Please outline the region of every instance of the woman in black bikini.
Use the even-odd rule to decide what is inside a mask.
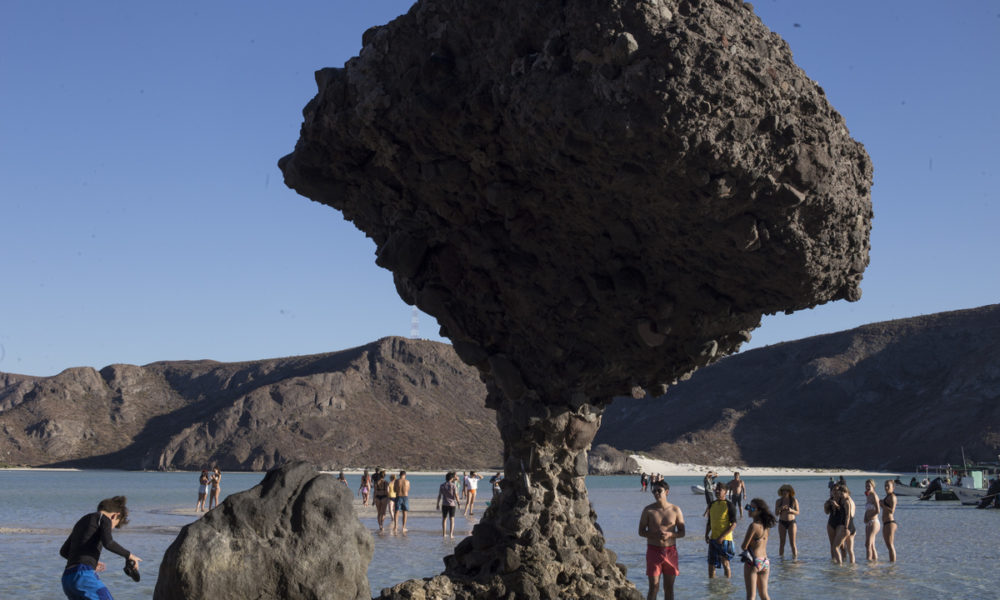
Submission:
[[[380,531],[384,531],[384,522],[387,510],[389,500],[388,491],[388,483],[385,478],[385,471],[378,471],[375,476],[375,504],[377,512],[377,519]]]
[[[895,562],[896,558],[896,553],[894,545],[894,538],[897,527],[898,527],[894,519],[894,513],[897,503],[897,498],[894,492],[894,482],[891,480],[886,480],[884,486],[886,496],[880,500],[883,527],[882,531],[884,540],[888,550],[890,562]]]
[[[795,496],[794,488],[788,484],[784,484],[778,489],[779,497],[775,504],[775,513],[778,519],[779,545],[779,557],[783,557],[787,536],[793,559],[797,559],[797,549],[796,540],[797,524],[796,517],[799,513],[799,503]]]

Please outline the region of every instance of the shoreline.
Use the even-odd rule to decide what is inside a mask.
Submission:
[[[742,477],[823,477],[852,476],[883,477],[890,478],[903,473],[899,472],[871,471],[855,469],[817,469],[782,467],[751,467],[744,465],[697,465],[689,463],[675,463],[668,461],[648,458],[638,455],[630,455],[630,459],[636,462],[640,471],[649,474],[654,473],[667,477],[702,477],[709,471],[714,471],[722,476],[738,471]]]
[[[665,477],[702,477],[710,470],[720,474],[729,474],[739,471],[743,477],[803,477],[856,476],[887,477],[905,474],[897,471],[872,471],[848,468],[836,469],[825,469],[782,467],[752,467],[744,465],[701,465],[690,463],[675,463],[665,460],[648,458],[638,455],[629,455],[639,467],[637,473],[620,473],[612,475],[636,475],[640,472],[660,474]],[[56,467],[0,467],[0,471],[74,472],[89,471],[105,471],[198,474],[199,470],[165,470],[91,469]],[[364,472],[365,468],[346,468],[342,470],[317,470],[321,473],[337,476],[340,472],[352,476],[361,476]],[[442,476],[450,470],[406,470],[409,476]],[[485,477],[497,472],[497,469],[464,469],[467,471],[474,470]],[[229,473],[266,474],[266,471],[251,471],[228,471]],[[397,473],[405,469],[393,468],[384,468],[387,474]],[[369,469],[369,474],[374,474],[374,467]],[[587,476],[602,476],[594,473]]]

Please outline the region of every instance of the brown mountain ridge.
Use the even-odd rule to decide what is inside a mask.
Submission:
[[[204,361],[159,362],[144,366],[112,365],[100,370],[76,367],[49,378],[0,373],[0,464],[135,469],[198,469],[216,463],[225,469],[264,469],[299,458],[329,469],[385,464],[414,470],[499,465],[501,448],[493,411],[484,407],[486,391],[476,370],[461,362],[448,344],[386,337],[365,346],[332,353],[239,363]],[[917,463],[960,463],[962,449],[969,458],[991,460],[1000,452],[1000,360],[994,350],[1000,343],[1000,304],[885,322],[739,353],[701,370],[657,398],[618,398],[607,410],[593,445],[623,466],[618,448],[679,463],[911,470]]]
[[[0,374],[0,463],[39,466],[139,469],[199,469],[215,463],[224,469],[264,470],[293,459],[305,459],[324,469],[393,464],[411,469],[497,465],[502,455],[494,411],[484,408],[485,387],[475,370],[461,362],[448,344],[386,337],[367,345],[334,353],[237,363],[206,361],[159,362],[144,366],[112,365],[101,370],[74,368],[48,378]]]
[[[919,464],[961,464],[963,448],[968,459],[994,461],[1000,451],[1000,354],[1000,304],[871,324],[854,329],[778,344],[733,355],[699,371],[660,398],[623,399],[610,405],[594,442],[671,461],[705,464],[912,470]]]

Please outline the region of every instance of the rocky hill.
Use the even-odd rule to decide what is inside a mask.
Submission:
[[[45,378],[0,373],[0,463],[101,468],[194,469],[216,462],[225,469],[265,469],[292,459],[305,459],[327,469],[382,464],[417,469],[499,465],[501,448],[494,411],[484,408],[485,388],[474,369],[462,363],[447,344],[388,337],[368,345],[335,353],[241,363],[161,362],[145,366],[113,365],[100,370],[76,368]],[[993,459],[1000,451],[1000,359],[994,350],[1000,345],[1000,304],[980,308],[891,321],[744,352],[699,371],[658,398],[619,398],[607,409],[591,455],[592,469],[617,470],[626,464],[618,448],[678,462],[778,466],[912,469],[916,464],[960,462],[962,447],[970,458]]]
[[[678,462],[806,467],[847,467],[911,470],[919,463],[960,463],[962,448],[969,459],[994,460],[1000,452],[1000,314],[1000,304],[983,307],[872,324],[852,330],[788,342],[731,356],[695,373],[690,380],[670,388],[665,396],[638,400],[621,399],[610,405],[594,444],[604,444]]]
[[[501,461],[501,445],[493,411],[484,407],[485,387],[474,369],[462,363],[447,344],[389,337],[364,346],[334,353],[239,363],[220,363],[211,361],[159,362],[144,366],[112,365],[103,369],[75,368],[44,378],[0,373],[0,464],[138,469],[198,469],[214,463],[226,469],[267,469],[292,459],[305,459],[327,470],[382,464],[413,469],[499,465]]]

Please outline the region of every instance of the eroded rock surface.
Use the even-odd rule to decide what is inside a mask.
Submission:
[[[588,452],[588,464],[589,474],[604,475],[612,475],[638,472],[638,463],[624,452],[608,444],[598,444]]]
[[[184,527],[164,555],[154,593],[154,600],[216,600],[224,598],[273,598],[309,600],[358,600],[371,598],[366,571],[373,555],[373,541],[369,532],[359,521],[353,507],[351,491],[332,476],[320,473],[306,463],[294,463],[269,472],[262,483],[249,490],[228,496],[221,505],[197,521]]]
[[[465,360],[493,370],[509,393],[524,388],[557,392],[546,401],[560,404],[573,389],[594,397],[614,396],[633,383],[648,386],[668,382],[737,348],[764,313],[803,308],[837,298],[858,299],[860,278],[868,260],[870,161],[818,86],[793,64],[788,46],[739,2],[529,2],[475,3],[441,0],[417,2],[407,15],[365,34],[363,52],[343,68],[318,72],[319,93],[308,106],[297,150],[282,163],[288,185],[309,197],[337,208],[378,243],[378,263],[393,271],[401,297],[437,317]]]
[[[636,597],[595,527],[583,481],[587,447],[599,425],[602,407],[618,393],[654,391],[736,350],[765,313],[796,310],[836,299],[856,300],[869,249],[871,163],[819,87],[794,65],[788,46],[757,19],[749,5],[726,0],[508,1],[423,0],[389,25],[365,32],[362,52],[343,67],[317,72],[318,94],[304,109],[305,120],[294,152],[280,161],[288,185],[309,198],[335,207],[377,243],[378,264],[392,271],[400,297],[436,317],[461,358],[486,374],[506,451],[503,496],[445,565],[459,597]]]

